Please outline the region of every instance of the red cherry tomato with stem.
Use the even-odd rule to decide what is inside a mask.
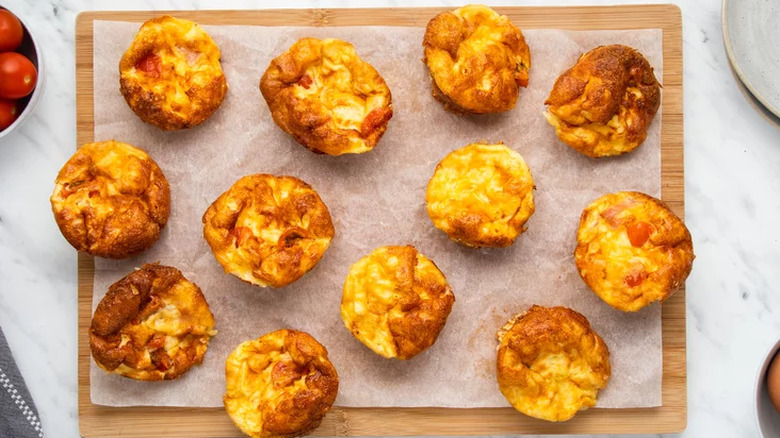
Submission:
[[[0,98],[11,99],[18,99],[26,96],[31,93],[35,87],[37,79],[37,70],[30,60],[23,55],[12,52],[0,53]]]

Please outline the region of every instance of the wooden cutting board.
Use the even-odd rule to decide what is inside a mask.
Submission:
[[[563,423],[550,423],[524,416],[509,408],[454,409],[450,408],[351,408],[333,407],[314,434],[330,436],[565,434],[652,433],[676,433],[685,429],[687,422],[685,292],[683,288],[664,303],[662,312],[663,366],[662,406],[655,408],[625,409],[590,409]],[[674,5],[632,5],[597,7],[511,7],[495,8],[499,13],[507,15],[521,29],[605,30],[659,28],[663,30],[663,88],[661,148],[662,152],[662,198],[682,218],[684,213],[682,49],[681,9]],[[346,26],[371,25],[424,27],[430,19],[445,8],[390,8],[386,9],[332,9],[136,12],[84,12],[76,18],[77,140],[79,145],[93,141],[93,21],[104,20],[140,22],[165,13],[210,25]],[[222,408],[108,407],[91,404],[90,395],[90,358],[88,333],[91,317],[94,265],[92,257],[80,252],[78,260],[79,357],[78,366],[79,419],[81,435],[87,437],[242,437]]]

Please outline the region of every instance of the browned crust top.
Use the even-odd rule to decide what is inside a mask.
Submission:
[[[595,200],[582,211],[574,257],[578,270],[585,283],[608,304],[622,311],[636,311],[656,301],[664,301],[680,288],[690,273],[695,259],[691,234],[681,219],[675,215],[664,202],[641,192],[625,191],[605,195]],[[646,224],[646,237],[636,245],[630,241],[630,234],[641,224]]]
[[[455,297],[444,275],[432,261],[421,254],[412,245],[380,247],[353,265],[345,281],[342,298],[341,314],[345,324],[355,337],[382,356],[407,360],[427,349],[435,343],[446,322],[455,301]],[[369,310],[359,312],[356,308]]]
[[[244,342],[231,353],[226,362],[227,389],[224,398],[226,410],[238,427],[249,436],[267,438],[287,438],[305,435],[316,429],[332,406],[338,393],[339,380],[337,372],[329,360],[326,348],[310,335],[301,331],[284,329],[267,334],[255,340]]]
[[[431,262],[436,271],[418,267],[418,252],[412,245],[397,247],[392,247],[389,252],[401,260],[399,267],[394,272],[398,286],[397,290],[403,295],[399,303],[402,314],[391,316],[388,320],[388,326],[397,347],[399,359],[408,359],[427,349],[434,344],[443,328],[455,302],[455,298],[448,283],[436,266]]]
[[[274,122],[303,146],[316,153],[334,155],[365,152],[372,149],[383,135],[393,114],[391,93],[384,80],[372,66],[360,58],[351,44],[340,40],[328,39],[303,38],[294,43],[288,50],[272,60],[260,81],[260,89],[269,107]],[[343,120],[335,108],[350,106],[351,110],[365,113],[360,120]],[[345,96],[350,96],[348,104]],[[344,75],[345,69],[350,74]]]
[[[595,394],[605,386],[611,374],[608,348],[583,315],[566,307],[543,307],[534,305],[525,313],[509,321],[499,334],[499,347],[497,355],[497,378],[499,386],[512,405],[525,414],[550,421],[563,421],[572,417],[577,411],[595,405]]]
[[[198,25],[190,21],[166,16],[161,16],[146,21],[141,27],[119,62],[120,91],[130,107],[140,119],[165,131],[185,129],[198,125],[207,119],[221,106],[228,89],[227,82],[220,63],[221,52],[209,35]],[[157,71],[145,72],[137,69],[147,59],[154,59]]]
[[[56,178],[54,191],[51,197],[52,210],[56,221],[63,235],[74,248],[97,256],[111,258],[124,258],[148,248],[155,243],[167,222],[170,211],[170,190],[168,182],[156,162],[142,150],[126,144],[113,141],[84,144],[65,164]]]
[[[203,216],[204,236],[216,258],[228,272],[248,282],[262,286],[282,287],[295,281],[315,266],[323,255],[335,233],[330,214],[326,206],[317,193],[311,186],[295,177],[264,174],[256,174],[243,177],[212,203]]]
[[[576,64],[558,77],[546,102],[551,113],[561,119],[564,128],[581,127],[588,129],[607,126],[616,115],[624,127],[619,136],[617,149],[613,150],[603,150],[593,141],[580,141],[577,136],[559,136],[563,141],[584,154],[595,157],[622,154],[639,146],[645,139],[648,128],[660,106],[660,86],[647,59],[635,49],[622,45],[610,45],[598,47],[582,55]]]
[[[166,380],[175,379],[203,360],[214,326],[213,316],[199,287],[188,281],[178,269],[156,264],[146,264],[110,286],[108,291],[96,308],[89,331],[91,353],[98,365],[107,371],[140,380]],[[175,348],[167,348],[171,341],[168,337],[175,338]],[[170,317],[162,316],[160,312],[169,312]]]
[[[483,5],[469,5],[452,11],[444,12],[431,19],[427,26],[423,42],[424,60],[430,71],[433,95],[445,104],[445,108],[458,114],[473,114],[492,113],[508,111],[515,106],[520,88],[527,87],[531,62],[530,51],[521,31],[510,22],[508,18]]]

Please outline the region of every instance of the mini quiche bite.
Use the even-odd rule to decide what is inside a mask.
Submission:
[[[139,380],[169,380],[177,378],[193,366],[202,362],[211,337],[215,335],[213,316],[199,287],[186,279],[178,269],[157,264],[146,264],[112,285],[95,310],[89,332],[91,353],[96,363],[107,372]]]
[[[203,216],[204,236],[217,260],[227,272],[245,281],[262,287],[271,286],[277,288],[293,283],[317,264],[329,246],[334,234],[334,229],[328,209],[314,189],[304,182],[294,177],[257,174],[243,177],[211,204]]]
[[[483,5],[469,5],[447,12],[443,12],[428,22],[423,42],[424,60],[430,72],[433,96],[444,104],[447,110],[461,114],[477,114],[505,112],[515,107],[520,88],[527,88],[531,63],[530,52],[522,33],[508,18]]]
[[[489,144],[475,143],[451,152],[438,164],[426,190],[427,212],[435,226],[445,232],[451,239],[470,247],[505,247],[511,245],[519,234],[525,231],[524,225],[534,212],[534,182],[529,169],[521,155],[502,144]]]
[[[158,239],[163,228],[167,223],[170,211],[170,190],[168,182],[156,162],[144,151],[128,144],[111,140],[86,144],[80,147],[61,169],[55,181],[55,187],[50,200],[54,217],[63,235],[74,248],[96,256],[119,259],[124,258],[151,247]]]
[[[640,146],[647,136],[648,129],[660,105],[660,86],[649,63],[640,52],[630,47],[621,45],[599,46],[581,56],[577,63],[557,79],[545,104],[549,106],[545,116],[554,128],[559,139],[584,155],[597,158],[624,154]]]
[[[341,305],[341,316],[347,329],[360,341],[376,353],[386,358],[409,359],[433,345],[445,324],[455,300],[454,295],[445,277],[433,262],[420,253],[412,246],[382,246],[352,265],[344,284]]]
[[[337,372],[329,360],[327,350],[309,334],[294,330],[278,330],[256,339],[243,342],[228,357],[226,363],[226,391],[223,398],[225,409],[236,426],[245,434],[253,438],[287,438],[305,435],[317,428],[337,397],[339,382]]]
[[[221,52],[210,36],[197,23],[165,15],[149,20],[142,25],[131,44],[120,60],[119,68],[120,78],[120,90],[129,106],[141,120],[166,131],[178,130],[193,127],[208,119],[221,105],[228,89],[227,82],[220,63]]]
[[[608,348],[583,315],[565,307],[548,307],[532,306],[528,311],[510,320],[498,333],[497,378],[500,390],[512,406],[521,413],[539,419],[554,422],[569,420],[579,411],[595,406],[598,392],[606,386],[611,374]]]
[[[660,200],[639,192],[619,192],[605,195],[595,200],[582,212],[574,257],[579,274],[590,289],[609,305],[621,311],[636,311],[656,301],[664,301],[681,286],[691,271],[694,258],[692,238],[684,223]]]
[[[391,93],[383,78],[370,64],[360,58],[351,44],[337,39],[327,39],[303,38],[294,43],[289,49],[271,62],[260,82],[260,90],[266,101],[276,125],[289,134],[301,145],[316,153],[334,155],[365,153],[374,148],[386,130],[388,122],[393,115]]]

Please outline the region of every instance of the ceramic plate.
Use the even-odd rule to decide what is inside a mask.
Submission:
[[[737,75],[754,96],[769,110],[777,116],[780,116],[780,0],[723,0],[722,17],[722,25],[727,55]]]
[[[730,70],[731,70],[738,88],[751,106],[758,111],[758,113],[778,129],[780,129],[780,118],[767,109],[751,92],[740,79],[737,75],[732,64]]]

